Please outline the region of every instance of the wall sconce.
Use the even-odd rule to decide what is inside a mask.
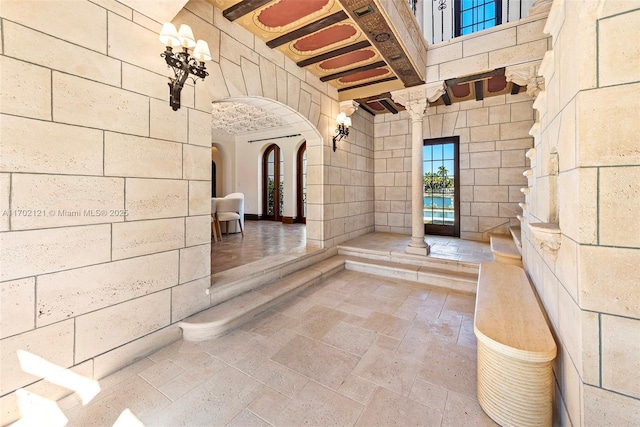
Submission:
[[[167,65],[173,69],[175,78],[170,78],[169,86],[170,90],[170,95],[169,104],[175,112],[180,108],[180,99],[181,91],[187,78],[190,74],[203,79],[208,75],[204,62],[212,59],[207,42],[203,40],[199,40],[195,41],[192,30],[188,25],[182,24],[178,32],[172,23],[164,23],[162,28],[159,39],[166,46],[166,50],[160,55],[166,59]],[[173,52],[173,47],[181,46],[183,51]],[[192,55],[189,54],[189,49],[193,49]],[[196,80],[192,77],[194,84]]]
[[[351,125],[351,118],[347,116],[344,112],[338,114],[336,119],[337,125],[336,134],[333,138],[333,151],[335,152],[337,148],[336,142],[349,135],[349,128]]]

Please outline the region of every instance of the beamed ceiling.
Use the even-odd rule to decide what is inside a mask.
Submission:
[[[279,50],[301,67],[338,89],[340,100],[353,99],[371,114],[395,113],[405,109],[402,105],[395,103],[389,95],[392,91],[425,83],[374,0],[207,0],[223,11],[224,18],[242,26],[263,40],[270,48]],[[447,105],[454,102],[512,92],[518,89],[504,79],[504,68],[480,75],[448,80],[446,84],[447,92],[434,104]]]

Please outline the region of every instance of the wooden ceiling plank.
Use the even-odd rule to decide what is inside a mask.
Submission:
[[[354,44],[347,46],[310,58],[304,60],[297,63],[296,66],[303,67],[327,60],[338,56],[371,46],[368,40],[364,40]]]
[[[244,0],[228,8],[223,11],[223,16],[230,21],[234,22],[233,21],[245,15],[250,13],[263,6],[270,2],[272,0]]]
[[[369,86],[375,84],[391,81],[396,80],[399,78],[395,76],[391,77],[390,77],[370,82],[360,84],[352,86],[345,88],[338,89],[338,92],[364,87]]]
[[[337,79],[343,77],[354,74],[358,72],[365,71],[388,65],[383,61],[379,61],[374,63],[351,69],[325,76],[320,78],[321,81],[324,82]]]
[[[333,14],[313,22],[298,29],[285,34],[266,43],[268,47],[272,49],[303,37],[342,21],[348,18],[348,15],[344,11],[340,11]]]

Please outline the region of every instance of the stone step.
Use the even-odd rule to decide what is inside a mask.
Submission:
[[[410,254],[398,251],[386,251],[374,250],[345,246],[338,246],[338,254],[349,257],[353,257],[372,260],[385,261],[405,265],[417,266],[439,270],[443,270],[455,273],[466,273],[478,276],[479,263],[436,258]]]
[[[522,253],[521,232],[521,227],[519,226],[511,226],[509,229],[512,237],[514,241],[519,252]]]
[[[517,247],[512,236],[502,235],[491,235],[490,240],[491,250],[496,261],[501,263],[519,266],[522,266],[522,258],[520,252]]]
[[[333,274],[344,269],[345,259],[340,256],[334,256],[287,275],[282,278],[278,277],[267,283],[236,296],[201,312],[189,317],[177,324],[183,331],[183,339],[187,341],[201,341],[214,338],[240,326],[271,307],[293,296],[306,288],[323,280]]]
[[[387,277],[411,281],[422,284],[475,294],[477,285],[478,273],[478,265],[477,263],[474,272],[463,272],[446,269],[435,268],[430,266],[414,265],[409,264],[350,256],[345,258],[345,269],[355,271]]]
[[[304,253],[285,254],[273,256],[229,270],[212,275],[211,280],[211,287],[206,291],[210,298],[210,305],[215,306],[259,287],[265,284],[287,276],[297,271],[337,255],[337,249],[305,248]]]

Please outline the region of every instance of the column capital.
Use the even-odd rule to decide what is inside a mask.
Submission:
[[[344,101],[340,102],[339,106],[340,108],[340,112],[343,112],[349,117],[358,109],[359,105],[358,103],[352,100],[347,100],[349,101]]]
[[[538,75],[541,61],[535,61],[535,62],[513,66],[506,67],[505,74],[507,80],[519,85],[520,86],[527,86],[527,93],[531,98],[535,99],[542,90],[544,90],[544,77]]]
[[[428,103],[434,102],[442,96],[445,92],[445,87],[444,82],[436,82],[422,85],[391,92],[391,95],[394,101],[404,106],[410,114],[413,121],[420,121],[425,114]]]

